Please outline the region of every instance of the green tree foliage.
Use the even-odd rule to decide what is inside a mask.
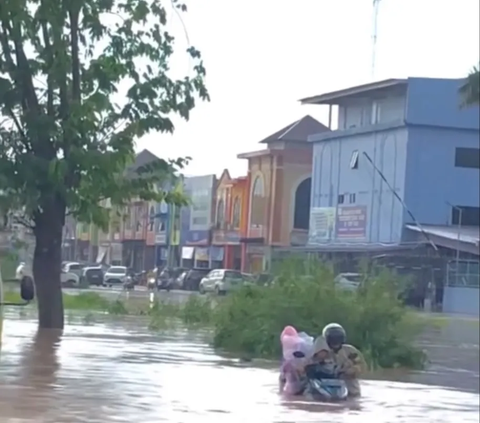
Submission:
[[[421,326],[403,306],[398,299],[399,291],[403,290],[403,281],[387,271],[365,276],[357,290],[345,290],[334,283],[334,276],[330,268],[321,263],[298,260],[288,260],[281,265],[273,284],[269,286],[248,286],[228,296],[215,307],[213,319],[214,327],[214,345],[226,351],[243,354],[250,357],[281,357],[280,334],[286,325],[291,325],[316,337],[321,334],[323,327],[330,323],[335,322],[344,325],[348,335],[348,342],[359,348],[372,368],[393,368],[397,367],[414,368],[422,368],[427,357],[415,344]]]
[[[480,105],[480,67],[477,66],[473,68],[462,85],[460,89],[460,93],[462,100],[462,106]]]
[[[121,205],[133,197],[149,200],[165,200],[171,203],[183,203],[181,192],[158,192],[154,187],[172,177],[185,163],[184,159],[170,161],[158,160],[129,172],[124,171],[133,163],[135,140],[150,132],[172,132],[174,128],[170,117],[176,114],[187,120],[197,98],[209,99],[204,83],[205,70],[198,51],[190,46],[187,51],[192,65],[192,74],[182,79],[173,79],[168,65],[174,52],[174,38],[166,29],[168,15],[176,16],[187,9],[175,0],[164,4],[154,0],[1,0],[0,5],[0,188],[3,206],[23,210],[26,220],[31,223],[36,240],[33,269],[38,298],[40,327],[63,327],[63,311],[60,282],[61,236],[67,210],[81,220],[106,225],[106,213],[100,206],[100,201],[109,198],[113,204]]]

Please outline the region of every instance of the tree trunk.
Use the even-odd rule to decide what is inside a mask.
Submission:
[[[60,275],[61,273],[61,257],[62,235],[65,212],[58,204],[54,204],[37,215],[35,219],[35,228],[34,232],[36,242],[33,263],[33,272],[36,290],[38,308],[39,326],[41,328],[63,329],[64,325],[64,314],[62,292]]]

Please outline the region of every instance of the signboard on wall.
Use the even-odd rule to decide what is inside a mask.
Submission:
[[[336,207],[315,207],[311,209],[310,215],[309,238],[309,243],[325,242],[326,241],[332,240],[333,236],[335,232],[335,223]]]
[[[191,230],[187,232],[186,237],[185,244],[188,245],[208,245],[209,243],[210,231],[208,230]]]
[[[336,219],[336,237],[339,239],[353,239],[364,238],[366,237],[367,211],[367,206],[344,206],[338,208]]]

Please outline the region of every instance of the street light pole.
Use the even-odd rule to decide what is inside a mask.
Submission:
[[[453,216],[453,209],[457,210],[459,215],[458,218],[457,242],[456,257],[455,261],[456,263],[456,282],[458,285],[459,271],[460,252],[461,238],[461,229],[462,225],[463,209],[460,207],[454,205],[447,201],[446,203],[452,208],[452,218]],[[452,225],[453,223],[453,217],[452,219]]]

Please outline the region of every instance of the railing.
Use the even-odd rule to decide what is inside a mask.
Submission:
[[[471,260],[462,260],[458,262],[458,267],[456,261],[450,261],[447,265],[447,286],[465,287],[476,288],[480,288],[480,262]]]

